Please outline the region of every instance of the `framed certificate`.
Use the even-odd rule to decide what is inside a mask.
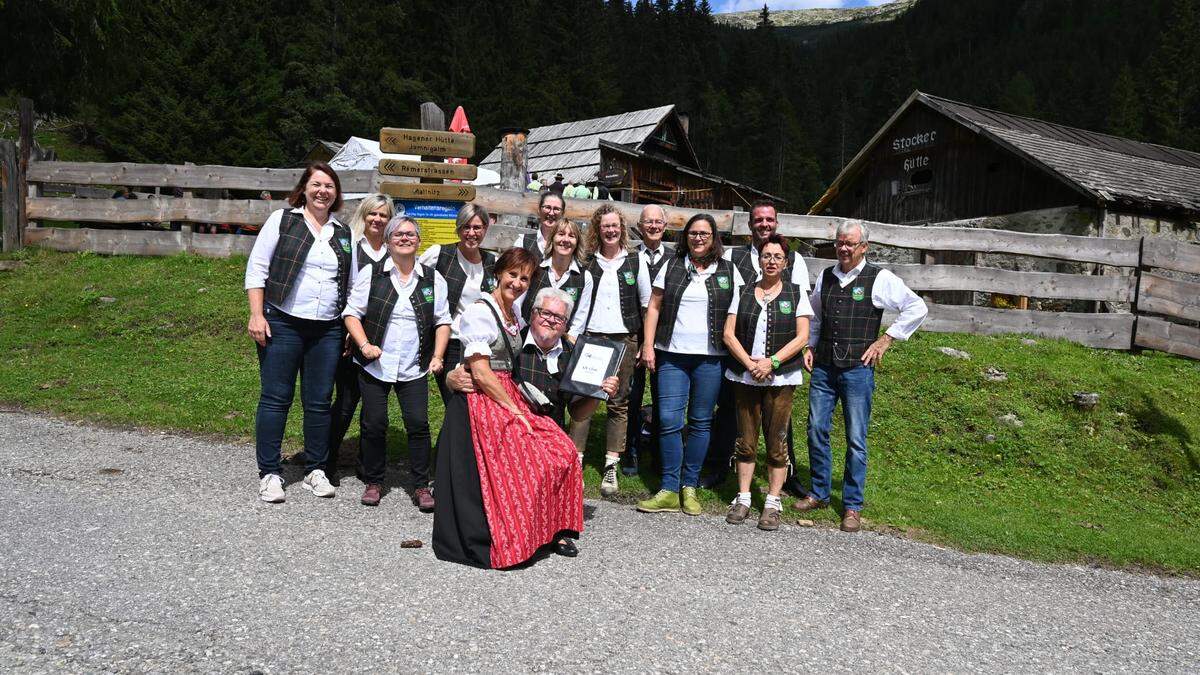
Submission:
[[[609,397],[601,388],[602,382],[608,377],[615,375],[625,351],[625,343],[597,337],[582,335],[575,342],[571,357],[560,380],[559,391],[605,400]]]

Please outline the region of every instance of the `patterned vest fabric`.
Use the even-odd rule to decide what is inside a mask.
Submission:
[[[775,354],[796,336],[796,311],[805,291],[785,278],[780,293],[767,305],[766,346],[766,357]],[[743,348],[751,355],[757,325],[762,309],[755,296],[755,283],[748,283],[742,287],[735,327],[735,335]],[[793,372],[802,366],[802,359],[798,352],[794,357],[783,363],[775,372],[781,374]],[[736,375],[745,372],[744,365],[730,358],[729,367]]]
[[[557,373],[552,375],[549,371],[546,360],[534,344],[525,345],[517,353],[517,373],[520,380],[532,384],[542,391],[555,407],[553,417],[558,424],[563,425],[566,400],[566,396],[560,396],[559,389],[560,378],[570,360],[572,353],[572,346],[567,340],[561,340],[563,353],[557,357]],[[528,328],[522,334],[522,342],[527,336]]]
[[[673,247],[665,242],[661,242],[660,245],[661,252],[653,264],[647,261],[647,266],[652,283],[657,277],[659,272],[669,259],[674,256],[674,251]]]
[[[390,271],[386,272],[381,271],[373,276],[366,310],[362,319],[363,328],[369,343],[378,346],[382,346],[395,306],[399,296],[392,281]],[[411,294],[410,299],[418,325],[419,365],[422,370],[428,368],[433,353],[434,341],[434,296],[435,292],[434,269],[422,264],[422,275],[416,281],[416,286]]]
[[[633,334],[641,332],[642,322],[641,309],[637,283],[640,264],[640,255],[631,250],[617,271],[620,308],[622,320],[627,333]],[[588,265],[588,271],[592,274],[593,286],[590,311],[595,311],[595,301],[604,271],[593,255]]]
[[[732,300],[734,279],[733,274],[735,267],[730,261],[719,259],[715,262],[716,270],[707,279],[705,284],[708,296],[708,328],[710,345],[715,349],[725,351],[723,336],[725,317]],[[667,265],[662,304],[655,336],[656,342],[669,345],[683,292],[690,283],[690,279],[685,258],[673,258]]]
[[[550,278],[551,274],[549,270],[542,268],[527,292],[521,310],[525,323],[529,324],[534,302],[538,291],[551,286]],[[584,284],[584,276],[582,272],[572,269],[567,271],[568,277],[559,288],[571,295],[573,302],[572,310],[567,322],[569,326],[577,311]]]
[[[831,266],[823,272],[821,284],[821,330],[814,357],[817,364],[845,368],[861,365],[861,358],[867,347],[878,338],[884,310],[874,307],[871,299],[873,284],[881,268],[868,263],[851,283],[842,288]]]
[[[385,255],[377,261],[371,258],[365,243],[367,239],[361,238],[357,245],[358,249],[357,254],[357,267],[356,272],[369,265],[373,268],[371,273],[376,274],[380,273],[389,256]]]
[[[279,228],[279,238],[271,258],[265,289],[266,300],[277,307],[283,304],[289,294],[313,244],[315,239],[302,214],[284,209]],[[352,265],[351,252],[351,234],[349,228],[334,221],[335,232],[328,244],[336,254],[338,265],[338,302],[337,309],[339,313],[345,308],[349,289],[350,270]]]
[[[443,277],[447,285],[447,301],[450,312],[454,312],[458,306],[467,278],[466,272],[458,261],[457,244],[447,244],[442,246],[435,264],[435,268]],[[495,287],[494,267],[496,256],[488,251],[480,251],[484,270],[480,286],[481,293],[490,293]]]
[[[758,278],[759,274],[754,267],[754,260],[758,253],[751,247],[743,245],[730,249],[730,259],[741,275],[744,282],[748,285],[753,284]]]
[[[489,345],[491,352],[489,363],[492,370],[498,372],[511,372],[514,367],[510,353],[514,355],[520,351],[522,338],[520,330],[515,336],[510,334],[504,329],[502,319],[498,311],[488,302],[482,300],[477,301],[484,304],[493,316],[496,323],[499,334],[495,340]]]
[[[544,252],[537,246],[537,240],[538,232],[528,233],[523,235],[521,243],[521,247],[530,252],[535,258],[539,264],[544,258]]]

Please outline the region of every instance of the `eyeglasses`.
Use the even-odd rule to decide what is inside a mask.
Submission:
[[[704,240],[708,239],[712,237],[712,232],[705,232],[691,231],[687,233],[689,238],[694,238],[700,240]]]
[[[834,244],[835,248],[849,248],[851,249],[856,248],[865,242],[850,242],[842,240],[837,240]]]
[[[538,308],[533,309],[543,321],[551,326],[556,326],[566,322],[567,318],[559,314]]]
[[[661,219],[649,219],[640,221],[644,225],[654,225],[665,226],[666,221]]]
[[[786,256],[783,254],[761,254],[760,257],[760,261],[769,261],[782,262],[786,261]]]
[[[420,235],[416,232],[408,232],[396,231],[391,234],[391,237],[398,240],[413,239],[413,240],[418,239]]]
[[[540,208],[545,211],[552,213],[557,212],[563,212],[563,207],[557,207],[545,205]]]

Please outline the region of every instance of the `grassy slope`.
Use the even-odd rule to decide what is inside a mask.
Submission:
[[[871,469],[866,516],[875,524],[970,550],[1004,552],[1045,560],[1079,560],[1198,573],[1200,568],[1200,418],[1195,412],[1194,395],[1200,388],[1200,363],[1159,355],[1096,351],[1049,339],[1027,347],[1017,337],[989,338],[955,335],[921,334],[892,350],[880,372],[871,431]],[[254,353],[244,333],[245,304],[240,282],[244,260],[117,258],[33,250],[20,254],[26,265],[0,276],[0,392],[0,401],[88,420],[177,429],[249,439],[258,387]],[[587,490],[594,496],[603,423],[593,424]],[[1101,393],[1101,406],[1090,414],[1074,410],[1068,399],[1077,389]],[[721,511],[734,490],[728,485],[718,494],[705,494],[709,509]],[[981,374],[988,365],[1008,372],[1008,382],[988,383]],[[951,359],[935,349],[950,345],[973,354],[970,361]],[[623,482],[624,497],[634,497],[648,488],[638,479]],[[1010,429],[995,419],[1005,413],[1017,414],[1025,426]],[[294,448],[299,443],[299,415],[292,416],[287,439]],[[800,402],[795,413],[801,449],[806,411]],[[431,415],[437,427],[442,412],[435,393]],[[403,434],[392,434],[395,452],[403,452]],[[816,516],[819,521],[835,522],[831,509]]]

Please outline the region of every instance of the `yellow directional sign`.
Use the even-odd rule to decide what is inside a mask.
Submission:
[[[380,187],[381,192],[390,196],[407,200],[462,201],[471,201],[475,199],[476,191],[474,186],[457,184],[401,183],[392,183],[383,183]]]
[[[411,129],[383,128],[380,133],[381,151],[387,153],[413,154],[440,157],[470,157],[474,155],[475,147],[475,135],[468,133],[459,133]]]
[[[407,176],[425,178],[462,180],[474,180],[478,174],[478,166],[466,164],[453,164],[441,162],[427,162],[391,159],[383,159],[379,162],[378,169],[380,174],[395,176]]]

